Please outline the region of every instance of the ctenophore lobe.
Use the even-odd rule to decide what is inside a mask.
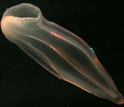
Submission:
[[[1,26],[3,33],[7,39],[13,43],[14,43],[26,53],[30,56],[38,63],[48,71],[58,78],[66,81],[84,90],[89,93],[93,94],[104,99],[108,99],[117,104],[123,104],[124,102],[123,96],[120,93],[117,89],[113,81],[109,75],[106,70],[101,64],[97,58],[95,54],[90,48],[86,42],[71,32],[58,25],[53,22],[49,21],[45,19],[41,12],[39,8],[31,4],[27,3],[24,3],[17,5],[10,8],[6,10],[2,17]]]

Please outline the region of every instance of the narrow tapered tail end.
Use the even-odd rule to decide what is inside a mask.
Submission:
[[[121,99],[116,102],[116,104],[120,105],[124,104],[124,98]]]

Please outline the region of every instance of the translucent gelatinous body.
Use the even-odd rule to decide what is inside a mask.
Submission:
[[[25,3],[24,3],[12,7],[7,10],[6,11],[3,16],[1,23],[1,27],[4,34],[8,40],[14,43],[23,50],[29,55],[37,62],[51,73],[57,77],[68,82],[77,86],[86,91],[102,98],[110,100],[118,104],[122,104],[124,102],[123,97],[118,91],[110,76],[108,74],[104,68],[98,60],[96,56],[85,41],[81,39],[71,32],[54,23],[47,20],[43,17],[41,12],[39,8],[31,4]]]

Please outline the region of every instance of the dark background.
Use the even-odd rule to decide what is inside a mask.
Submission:
[[[57,23],[64,27],[73,32],[85,40],[94,50],[98,58],[108,71],[111,76],[115,82],[120,92],[124,93],[124,61],[123,63],[124,57],[124,38],[123,40],[124,32],[124,5],[123,0],[64,0],[0,0],[0,16],[2,17],[3,12],[8,8],[19,3],[28,2],[38,6],[42,11],[43,15],[48,19]],[[0,107],[82,107],[95,106],[93,107],[100,106],[116,107],[119,106],[107,100],[104,100],[92,95],[87,93],[80,89],[70,84],[65,82],[58,79],[52,75],[47,71],[40,66],[27,55],[16,46],[8,41],[0,31]]]

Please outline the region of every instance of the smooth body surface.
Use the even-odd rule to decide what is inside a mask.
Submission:
[[[44,18],[39,8],[31,4],[27,3],[23,3],[12,7],[5,11],[1,23],[1,27],[3,32],[7,39],[13,43],[14,43],[30,56],[38,63],[47,70],[55,76],[72,84],[73,84],[82,89],[99,97],[113,101],[115,103],[119,104],[123,104],[124,102],[123,96],[119,93],[113,81],[105,69],[101,64],[97,58],[93,51],[84,40],[81,39],[77,36],[71,32],[56,24]]]

